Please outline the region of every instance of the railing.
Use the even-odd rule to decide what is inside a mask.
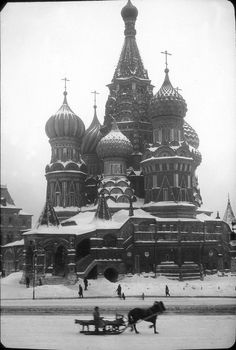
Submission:
[[[77,272],[84,272],[88,265],[93,262],[94,259],[90,254],[88,255],[76,262],[76,268]]]

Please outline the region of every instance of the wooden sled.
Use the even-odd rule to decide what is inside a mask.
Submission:
[[[79,332],[86,335],[113,335],[122,333],[127,327],[127,323],[125,322],[124,317],[123,315],[116,315],[116,316],[115,320],[109,320],[101,318],[101,325],[97,328],[99,328],[98,332],[95,332],[95,324],[94,320],[83,320],[75,319],[75,323],[81,325],[83,329]],[[93,330],[88,329],[91,326],[93,326]],[[84,330],[86,326],[87,330]]]

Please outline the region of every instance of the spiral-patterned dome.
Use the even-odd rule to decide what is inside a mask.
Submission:
[[[106,136],[101,139],[97,146],[96,150],[99,157],[103,159],[109,157],[119,157],[126,158],[132,153],[133,149],[132,145],[128,138],[120,131],[115,121],[113,121],[111,130]]]
[[[169,79],[168,73],[169,71],[167,67],[165,70],[166,75],[162,86],[158,92],[154,96],[151,101],[150,106],[150,114],[153,119],[160,116],[175,116],[183,118],[186,114],[187,110],[187,106],[185,101],[181,95],[180,95],[176,89],[174,89]]]
[[[46,124],[45,129],[47,135],[50,139],[60,137],[74,137],[79,139],[83,136],[85,131],[85,127],[83,121],[72,111],[68,105],[66,97],[67,93],[65,90],[64,95],[64,100],[62,105],[55,115],[50,117]]]
[[[185,139],[189,145],[190,145],[196,149],[199,147],[199,138],[195,130],[185,121],[183,126],[184,130],[184,135]]]
[[[132,19],[136,20],[136,19],[138,15],[138,11],[136,7],[132,4],[130,0],[128,0],[127,4],[123,7],[121,11],[121,15],[124,21],[127,19]]]
[[[81,148],[82,155],[83,154],[89,154],[96,153],[96,148],[99,141],[101,140],[102,136],[100,129],[101,125],[97,117],[96,110],[96,106],[94,106],[94,116],[91,124],[87,130],[85,132],[82,143]]]

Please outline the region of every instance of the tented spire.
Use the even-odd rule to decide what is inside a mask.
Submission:
[[[98,205],[97,210],[95,214],[95,218],[101,219],[104,220],[111,220],[111,216],[109,208],[107,204],[106,199],[104,195],[104,193],[102,193],[99,198],[98,201]]]
[[[236,221],[236,218],[233,212],[230,201],[229,194],[228,197],[228,201],[225,213],[223,218],[223,222],[224,221],[231,227],[233,222]]]
[[[55,211],[48,198],[42,212],[36,225],[36,228],[43,225],[50,226],[57,226],[59,225],[59,221]]]

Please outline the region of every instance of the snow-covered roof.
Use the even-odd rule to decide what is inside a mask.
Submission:
[[[24,245],[24,239],[22,239],[17,241],[11,242],[1,247],[5,247],[3,248],[7,247],[22,246]]]
[[[71,211],[78,212],[79,210],[79,208],[75,206],[66,207],[56,206],[55,208],[54,206],[54,210],[57,212],[62,211]]]
[[[7,208],[5,209],[10,209],[21,210],[21,208],[16,206],[12,204],[6,203],[6,205],[4,205],[0,204],[0,208],[2,209]]]
[[[27,213],[22,210],[20,210],[19,215],[33,216],[33,214],[31,214]]]
[[[204,221],[221,221],[219,222],[223,221],[220,219],[214,218],[204,213],[199,213],[201,214],[197,214],[196,217],[199,219],[197,220]]]
[[[173,201],[165,201],[155,202],[151,201],[151,202],[144,204],[143,207],[148,207],[152,206],[156,207],[171,206],[184,206],[195,207],[195,205],[191,203],[182,201],[175,202]]]
[[[104,220],[95,218],[95,213],[91,211],[81,212],[70,218],[65,220],[58,226],[54,226],[40,225],[37,229],[36,227],[22,234],[27,236],[31,235],[40,234],[57,234],[55,235],[72,234],[79,235],[87,233],[92,232],[98,229],[118,229],[130,218],[128,210],[123,209],[118,211],[112,216],[111,220]],[[150,218],[155,219],[152,215],[141,209],[134,209],[134,214],[131,218]]]

